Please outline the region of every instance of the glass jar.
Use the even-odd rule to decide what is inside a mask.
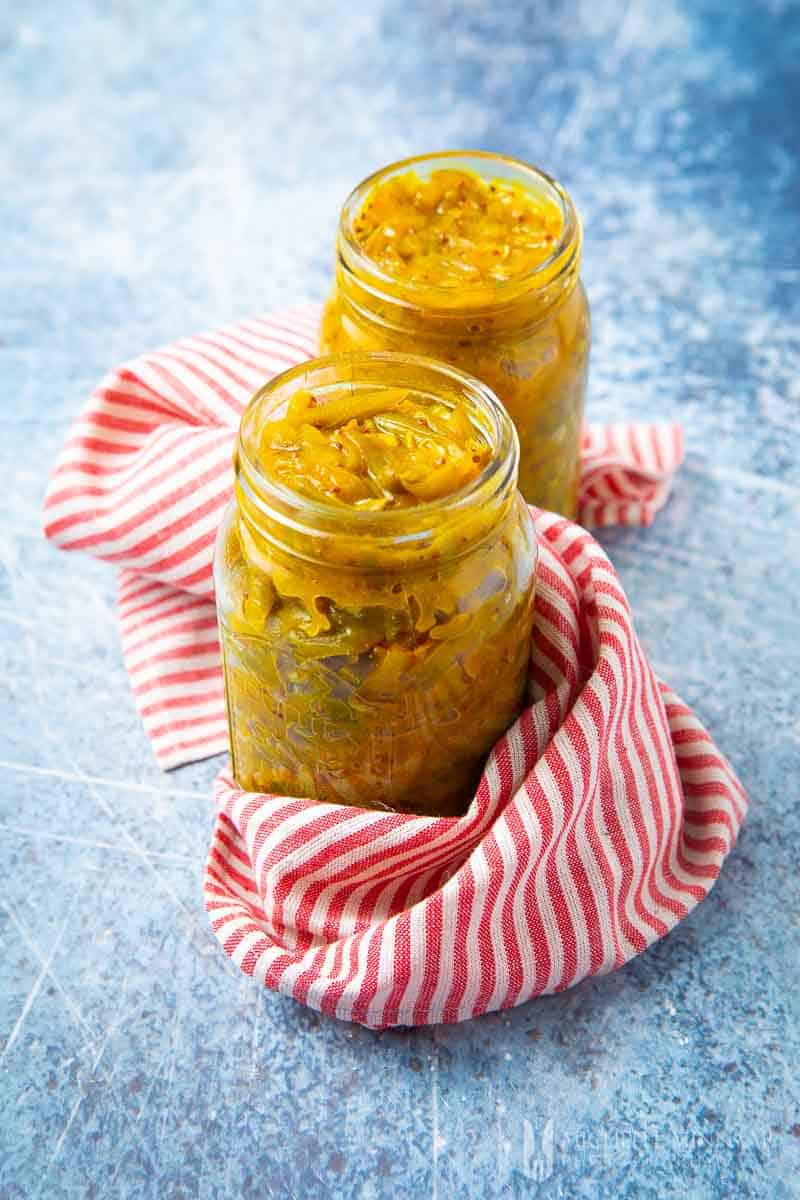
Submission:
[[[526,701],[537,546],[531,516],[517,489],[518,442],[508,415],[486,386],[461,372],[426,359],[387,354],[357,354],[317,359],[289,370],[256,393],[243,415],[235,457],[235,496],[224,517],[217,540],[215,575],[234,775],[242,788],[360,806],[435,815],[462,813],[468,808],[490,747],[514,721]],[[400,509],[368,510],[308,498],[268,477],[258,464],[259,437],[267,420],[280,418],[301,388],[319,400],[371,389],[400,387],[449,404],[463,402],[472,424],[489,443],[489,458],[473,481],[448,496]]]
[[[420,354],[452,364],[484,381],[502,401],[515,423],[520,443],[519,487],[529,502],[574,518],[577,514],[581,441],[590,339],[589,308],[579,276],[582,238],[580,222],[568,193],[554,180],[536,168],[511,158],[483,152],[445,152],[400,161],[370,176],[353,191],[342,208],[338,232],[335,286],[323,314],[321,341],[323,354],[351,350],[386,350]],[[516,277],[495,281],[477,297],[473,289],[438,286],[408,273],[402,280],[384,270],[367,255],[356,237],[355,225],[365,203],[382,186],[411,172],[423,179],[442,169],[464,171],[487,182],[505,180],[518,186],[537,203],[560,213],[560,231],[547,258],[534,269]]]

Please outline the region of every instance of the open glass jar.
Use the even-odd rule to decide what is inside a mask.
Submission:
[[[351,350],[386,350],[420,354],[455,365],[486,382],[504,404],[515,424],[520,442],[519,488],[529,502],[574,518],[577,514],[579,460],[590,338],[589,307],[579,277],[582,236],[579,219],[567,191],[542,171],[508,157],[482,152],[444,152],[400,161],[370,176],[353,191],[342,208],[338,232],[335,286],[322,318],[321,345],[323,354]],[[529,250],[541,232],[543,253]],[[364,224],[380,209],[368,238]]]
[[[441,363],[391,354],[355,354],[320,359],[295,367],[270,382],[253,397],[242,419],[235,458],[235,494],[218,533],[215,573],[234,775],[242,788],[347,804],[437,815],[462,813],[468,807],[490,748],[517,716],[526,699],[537,550],[531,515],[517,490],[518,446],[515,430],[504,409],[485,385]],[[451,493],[397,508],[358,507],[302,494],[272,472],[263,448],[272,422],[285,418],[300,394],[320,406],[357,404],[366,395],[396,400],[399,388],[421,407],[433,403],[446,413],[458,406],[486,451],[474,478]],[[387,463],[391,471],[392,437],[387,438]]]

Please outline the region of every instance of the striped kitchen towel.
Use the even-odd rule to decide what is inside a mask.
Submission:
[[[328,1014],[376,1027],[453,1022],[514,1005],[620,967],[674,927],[709,892],[738,833],[748,803],[740,782],[691,710],[655,676],[637,640],[627,602],[613,568],[598,543],[582,528],[550,513],[534,512],[540,549],[531,672],[534,701],[493,749],[471,807],[462,818],[432,818],[372,811],[240,791],[225,770],[216,781],[218,812],[206,869],[204,902],[225,953],[250,977]]]
[[[272,376],[317,354],[319,307],[307,305],[181,340],[115,369],[92,394],[71,430],[53,471],[44,505],[44,532],[60,549],[85,551],[115,564],[119,570],[119,610],[123,650],[137,707],[161,767],[168,769],[227,750],[228,740],[212,579],[213,547],[219,520],[232,492],[231,454],[242,410],[255,390]],[[584,442],[580,518],[585,526],[648,525],[665,502],[683,451],[681,429],[678,425],[622,424],[587,427]]]
[[[221,947],[247,975],[324,1012],[376,1027],[455,1021],[516,1004],[623,965],[672,928],[708,893],[738,833],[748,801],[735,774],[692,712],[655,676],[637,640],[626,598],[605,552],[585,529],[553,514],[533,510],[540,546],[531,666],[532,703],[493,749],[470,809],[460,818],[428,818],[241,792],[224,769],[216,781],[217,813],[205,876],[205,904]],[[315,354],[319,310],[306,308],[248,321],[174,344],[117,369],[96,390],[73,428],[53,472],[45,504],[45,532],[60,548],[85,550],[118,565],[124,654],[140,713],[162,767],[172,767],[228,748],[212,583],[212,554],[216,528],[232,490],[231,452],[240,414],[251,393],[272,374]],[[683,449],[677,427],[624,425],[586,431],[581,516],[586,524],[648,524],[663,504]]]

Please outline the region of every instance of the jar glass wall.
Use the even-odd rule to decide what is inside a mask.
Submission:
[[[321,343],[324,354],[350,350],[385,350],[422,354],[454,365],[486,382],[504,404],[516,426],[520,444],[519,488],[529,502],[573,517],[577,516],[581,440],[590,338],[589,307],[579,277],[582,236],[579,218],[566,191],[542,171],[507,157],[479,152],[447,152],[405,160],[379,171],[357,187],[343,205],[338,232],[335,286],[323,314]],[[515,198],[522,197],[533,213],[547,214],[550,244],[529,269],[510,270],[505,278],[499,267],[483,274],[481,287],[468,280],[460,287],[437,275],[437,254],[418,252],[426,231],[452,244],[459,239],[441,230],[450,196],[464,209],[463,196],[471,191],[477,222],[455,220],[454,230],[476,261],[481,253],[479,207],[489,203],[485,233],[494,253],[512,260],[519,242]],[[420,208],[415,227],[400,247],[402,271],[393,270],[391,258],[374,250],[375,238],[362,237],[364,213],[375,199],[385,199],[381,236],[391,222],[391,204],[403,206],[404,232],[408,231],[408,209]],[[490,226],[493,182],[509,189],[507,245],[502,243],[504,208]],[[426,204],[435,180],[451,184],[450,191]],[[465,259],[453,265],[475,270]]]
[[[518,444],[510,419],[487,387],[457,370],[422,359],[386,354],[319,359],[288,371],[257,393],[244,414],[237,447],[235,496],[218,534],[215,573],[234,774],[242,788],[348,804],[438,815],[462,813],[469,804],[489,750],[517,716],[526,699],[537,543],[530,515],[517,490]],[[281,418],[299,392],[310,392],[318,404],[401,388],[445,406],[460,405],[489,448],[477,476],[451,494],[399,509],[354,508],[301,495],[265,472],[262,446],[267,423]]]

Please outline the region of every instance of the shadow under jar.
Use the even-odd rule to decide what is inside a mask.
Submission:
[[[582,427],[590,341],[589,308],[579,276],[582,238],[580,222],[568,193],[539,169],[508,157],[482,152],[444,152],[400,161],[370,176],[353,191],[342,208],[338,232],[335,286],[322,316],[321,345],[323,354],[351,350],[384,350],[422,354],[457,366],[487,383],[504,404],[515,424],[520,442],[519,488],[529,502],[574,518],[577,514]]]
[[[217,540],[215,575],[234,775],[242,788],[346,804],[434,815],[461,814],[469,806],[489,751],[526,703],[537,547],[531,516],[517,489],[518,445],[513,425],[490,389],[459,371],[421,358],[384,354],[354,354],[315,360],[285,372],[256,393],[243,416],[235,455],[235,496],[224,517]]]

